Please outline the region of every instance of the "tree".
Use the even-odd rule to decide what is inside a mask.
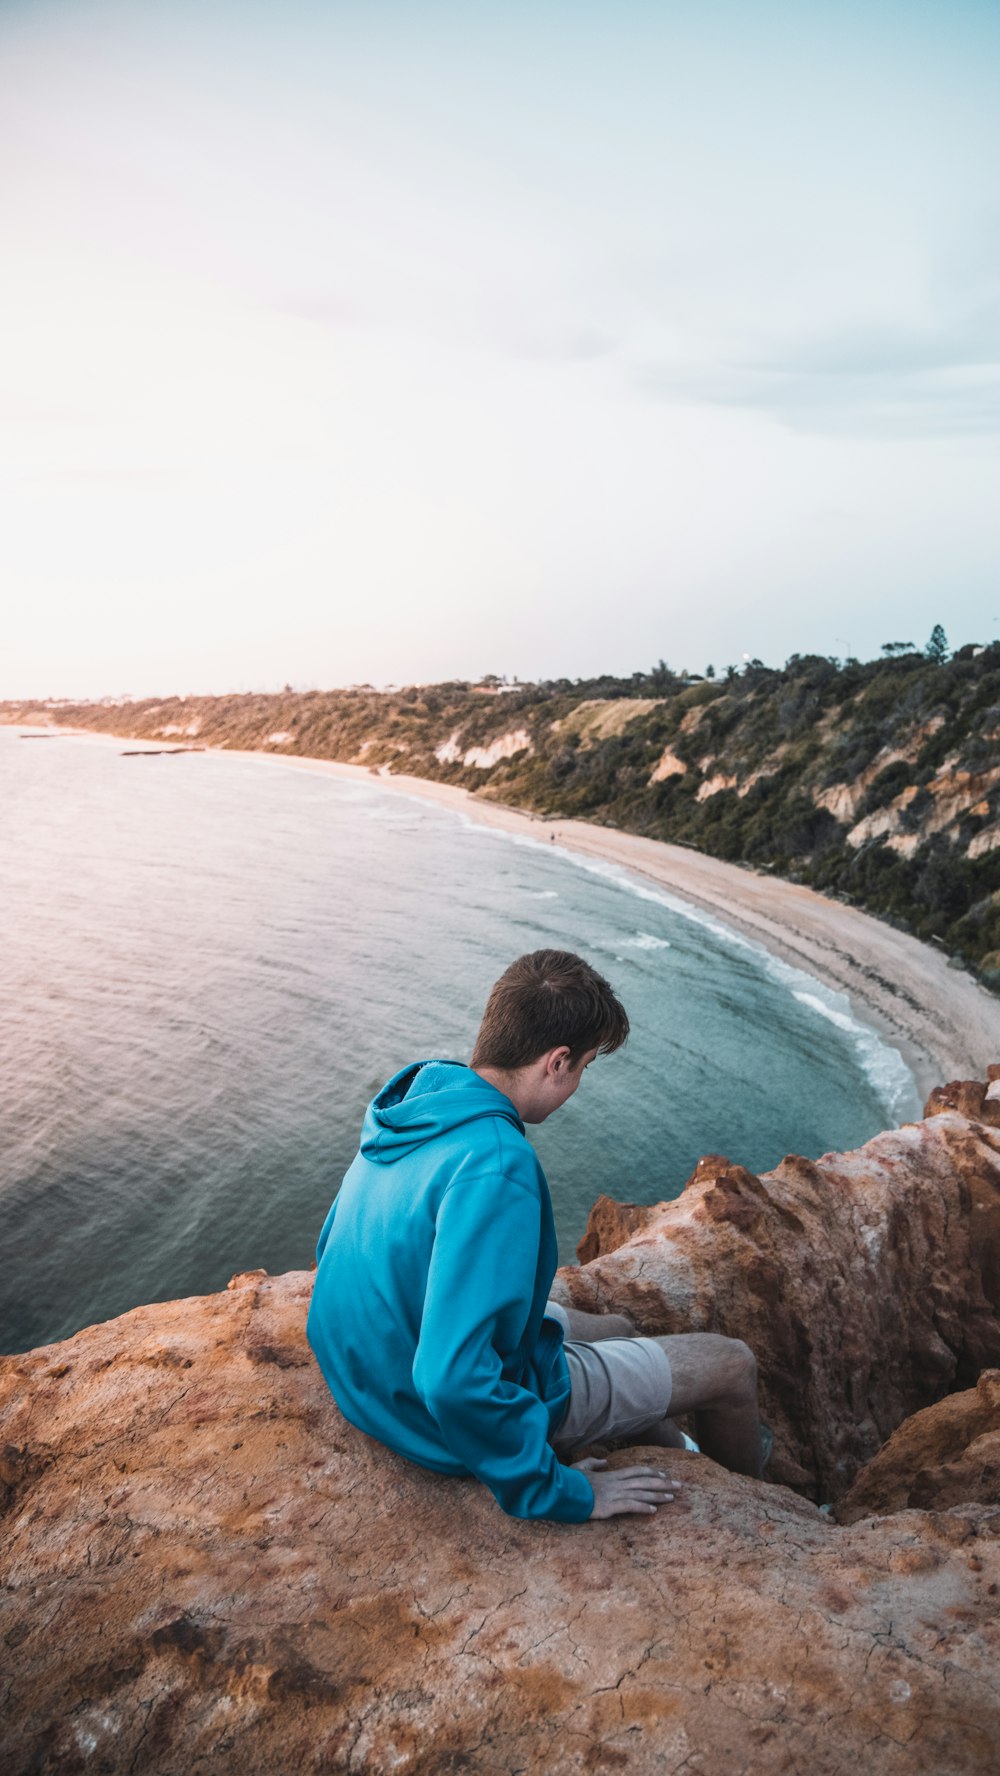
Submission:
[[[708,664],[705,670],[705,678],[711,680],[715,678],[716,674],[714,665]]]
[[[914,642],[891,641],[882,645],[881,652],[889,658],[916,651]]]
[[[938,623],[934,625],[924,651],[928,660],[937,665],[945,664],[948,656],[948,647],[946,634],[942,625]]]

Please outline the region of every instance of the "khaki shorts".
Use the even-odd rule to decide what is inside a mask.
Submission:
[[[672,1388],[671,1361],[655,1338],[613,1338],[595,1343],[564,1341],[564,1347],[571,1383],[571,1399],[564,1419],[549,1440],[560,1456],[593,1443],[627,1440],[662,1420],[668,1414]],[[565,1325],[562,1314],[554,1312],[552,1303],[545,1312]]]

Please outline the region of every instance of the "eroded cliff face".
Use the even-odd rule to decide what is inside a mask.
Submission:
[[[217,1296],[140,1309],[64,1343],[0,1362],[2,1530],[0,1761],[6,1775],[347,1772],[710,1772],[876,1772],[884,1776],[995,1771],[1000,1731],[1000,1506],[947,1496],[948,1509],[909,1509],[842,1527],[789,1487],[734,1477],[694,1454],[670,1459],[684,1489],[658,1516],[568,1527],[511,1522],[476,1483],[433,1476],[391,1455],[346,1424],[331,1401],[304,1339],[311,1276],[248,1273]],[[780,1408],[785,1465],[845,1475],[856,1460],[849,1373],[863,1431],[933,1385],[940,1395],[994,1340],[997,1130],[950,1107],[923,1124],[812,1168],[790,1161],[765,1180],[707,1161],[678,1204],[603,1224],[621,1243],[562,1280],[590,1302],[630,1305],[651,1325],[735,1310],[742,1281],[758,1338],[764,1394]],[[893,1499],[907,1497],[906,1455],[896,1461]],[[842,1415],[825,1441],[820,1419],[824,1399]],[[883,1391],[875,1393],[873,1335],[882,1340]],[[795,1288],[812,1237],[810,1292]],[[990,1377],[977,1410],[993,1411]]]
[[[580,1247],[581,1268],[560,1271],[556,1289],[566,1301],[587,1310],[628,1312],[646,1333],[717,1331],[744,1338],[758,1356],[763,1413],[777,1433],[771,1476],[824,1502],[838,1499],[902,1421],[1000,1361],[1000,1070],[993,1067],[990,1082],[960,1081],[931,1095],[922,1122],[885,1133],[853,1153],[826,1155],[814,1163],[792,1155],[760,1178],[716,1155],[702,1160],[678,1199],[648,1208],[598,1201]]]
[[[837,1509],[837,1520],[850,1524],[866,1517],[902,1511],[912,1506],[939,1510],[974,1502],[1000,1506],[1000,1370],[987,1370],[980,1377],[975,1388],[948,1397],[907,1419],[865,1468]]]

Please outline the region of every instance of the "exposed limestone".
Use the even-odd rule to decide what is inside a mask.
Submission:
[[[523,751],[533,752],[533,745],[530,734],[523,728],[505,734],[484,746],[472,746],[463,750],[459,732],[453,732],[446,741],[436,747],[434,756],[441,763],[454,763],[460,761],[467,767],[487,769],[504,759],[510,758]]]
[[[863,817],[847,834],[847,842],[856,848],[884,835],[890,835],[888,842],[893,849],[909,854],[935,833],[947,831],[951,837],[956,836],[960,819],[974,812],[990,812],[989,793],[1000,780],[1000,768],[980,773],[944,769],[926,787],[932,803],[921,815],[917,833],[902,831],[904,813],[920,792],[917,785],[910,785],[884,806]],[[839,818],[850,818],[862,798],[842,785],[814,798]],[[970,857],[983,854],[1000,841],[982,833],[972,838],[967,853]]]
[[[910,785],[883,807],[863,818],[847,833],[847,842],[853,846],[858,847],[884,834],[895,835],[889,842],[897,849],[899,839],[919,841],[921,835],[901,833],[902,816],[919,793],[918,786]]]
[[[838,783],[820,791],[813,791],[813,799],[817,806],[824,808],[844,825],[853,822],[869,787],[888,766],[897,762],[914,763],[927,740],[940,730],[946,720],[943,714],[937,714],[918,726],[900,746],[883,747],[852,783]],[[909,801],[916,793],[915,786],[902,793]],[[908,802],[896,797],[895,806],[905,806]]]
[[[562,1269],[556,1282],[563,1299],[587,1310],[627,1312],[645,1332],[719,1331],[744,1338],[759,1357],[764,1414],[776,1431],[773,1478],[806,1490],[821,1501],[838,1499],[902,1420],[1000,1361],[1000,1105],[1000,1083],[959,1082],[932,1095],[926,1121],[882,1134],[854,1153],[826,1155],[815,1163],[792,1155],[760,1179],[722,1157],[704,1157],[678,1199],[645,1209],[599,1202],[580,1250],[582,1269]]]
[[[488,769],[502,760],[510,758],[521,752],[533,751],[533,744],[529,733],[523,728],[506,733],[484,746],[472,746],[465,751],[464,762],[466,766],[481,769]]]
[[[953,825],[982,799],[988,799],[990,792],[1000,780],[1000,766],[975,774],[967,770],[943,769],[927,787],[934,800],[934,807],[921,823],[924,837]]]
[[[864,770],[850,784],[840,783],[813,794],[813,799],[817,806],[824,808],[843,824],[853,821],[871,783],[890,765],[897,762],[911,762],[920,747],[912,742],[902,747],[884,747]]]
[[[547,1776],[625,1771],[634,1776],[701,1770],[714,1776],[834,1776],[852,1767],[868,1776],[983,1776],[994,1769],[1000,1724],[997,1684],[1000,1511],[974,1505],[938,1514],[914,1512],[842,1529],[787,1489],[733,1477],[696,1455],[672,1458],[685,1489],[656,1516],[570,1527],[513,1523],[475,1483],[434,1476],[400,1461],[355,1431],[338,1416],[303,1339],[310,1276],[246,1274],[220,1296],[146,1308],[0,1367],[5,1549],[0,1625],[6,1648],[0,1754],[5,1776],[210,1776],[275,1776],[275,1772],[545,1772]]]
[[[905,857],[911,857],[915,853],[922,841],[921,834],[917,832],[897,832],[890,835],[886,842],[888,848]]]
[[[438,762],[444,764],[457,762],[461,756],[461,749],[459,745],[459,733],[455,731],[449,735],[446,741],[439,744],[434,750],[434,755]]]
[[[696,794],[696,800],[700,803],[719,793],[724,790],[735,788],[739,781],[735,774],[717,773],[700,784]]]
[[[650,784],[662,781],[673,775],[682,775],[686,774],[688,767],[684,760],[668,744],[661,755],[648,780]]]
[[[179,735],[187,737],[195,737],[200,733],[201,723],[199,718],[195,718],[187,723],[170,722],[160,727],[157,731],[161,737],[169,737]]]
[[[1000,824],[995,824],[974,835],[967,848],[967,854],[970,859],[984,855],[1000,846]]]
[[[759,782],[778,773],[789,751],[787,745],[781,744],[755,769],[739,783],[737,792],[740,798],[744,798]]]
[[[838,1520],[848,1523],[913,1507],[938,1510],[971,1502],[1000,1505],[1000,1370],[984,1371],[974,1389],[950,1396],[906,1420],[860,1474],[837,1510]]]

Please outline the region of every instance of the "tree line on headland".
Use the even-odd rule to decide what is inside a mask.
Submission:
[[[665,662],[633,676],[507,684],[495,678],[381,690],[359,686],[336,690],[97,702],[8,702],[0,706],[4,722],[42,721],[178,745],[205,745],[325,758],[452,783],[546,818],[578,818],[677,843],[811,885],[939,944],[1000,991],[1000,644],[961,647],[949,657],[943,631],[937,626],[925,649],[893,641],[874,662],[794,655],[778,670],[755,660],[705,677],[673,671]]]

